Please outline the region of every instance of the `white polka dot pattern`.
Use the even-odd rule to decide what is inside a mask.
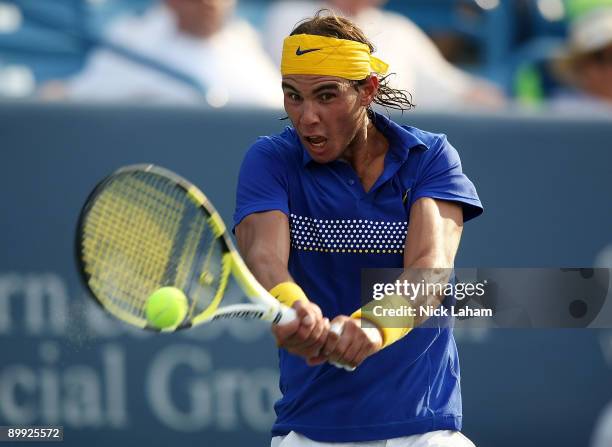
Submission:
[[[308,251],[335,253],[394,254],[403,253],[407,228],[407,222],[394,222],[374,221],[363,219],[320,219],[290,214],[290,235],[292,248]]]

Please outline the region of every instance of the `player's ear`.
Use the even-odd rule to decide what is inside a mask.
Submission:
[[[360,91],[362,95],[361,101],[363,106],[369,106],[374,100],[378,92],[380,84],[380,81],[376,75],[371,75],[363,81],[360,85]]]

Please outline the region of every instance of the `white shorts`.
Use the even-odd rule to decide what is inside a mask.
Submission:
[[[280,436],[272,438],[271,447],[476,447],[471,441],[461,433],[457,431],[443,430],[422,434],[379,441],[365,442],[337,443],[325,443],[313,441],[293,431],[285,436]]]

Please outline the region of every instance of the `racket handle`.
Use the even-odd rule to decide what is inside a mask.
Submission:
[[[281,316],[277,323],[275,324],[282,325],[287,324],[296,319],[297,317],[295,310],[286,306],[282,305],[281,306],[279,311],[281,315]]]
[[[356,370],[356,367],[350,366],[351,365],[342,364],[334,362],[330,362],[330,364],[339,369],[343,369],[349,372],[352,372]]]

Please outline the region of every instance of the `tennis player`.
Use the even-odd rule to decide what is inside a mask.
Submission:
[[[235,230],[240,250],[257,279],[282,302],[296,309],[299,319],[287,325],[272,327],[279,347],[281,399],[275,405],[277,419],[272,430],[272,446],[368,446],[474,446],[460,431],[462,418],[458,355],[451,328],[386,328],[360,316],[360,274],[362,268],[424,268],[453,266],[464,222],[483,212],[474,186],[463,173],[458,154],[444,136],[400,125],[371,109],[374,104],[405,110],[412,107],[408,94],[386,86],[387,65],[372,55],[373,47],[363,33],[349,20],[321,12],[299,25],[285,41],[281,66],[285,110],[292,124],[281,134],[258,139],[245,155],[238,182]],[[358,366],[354,373],[332,366],[329,362]]]

